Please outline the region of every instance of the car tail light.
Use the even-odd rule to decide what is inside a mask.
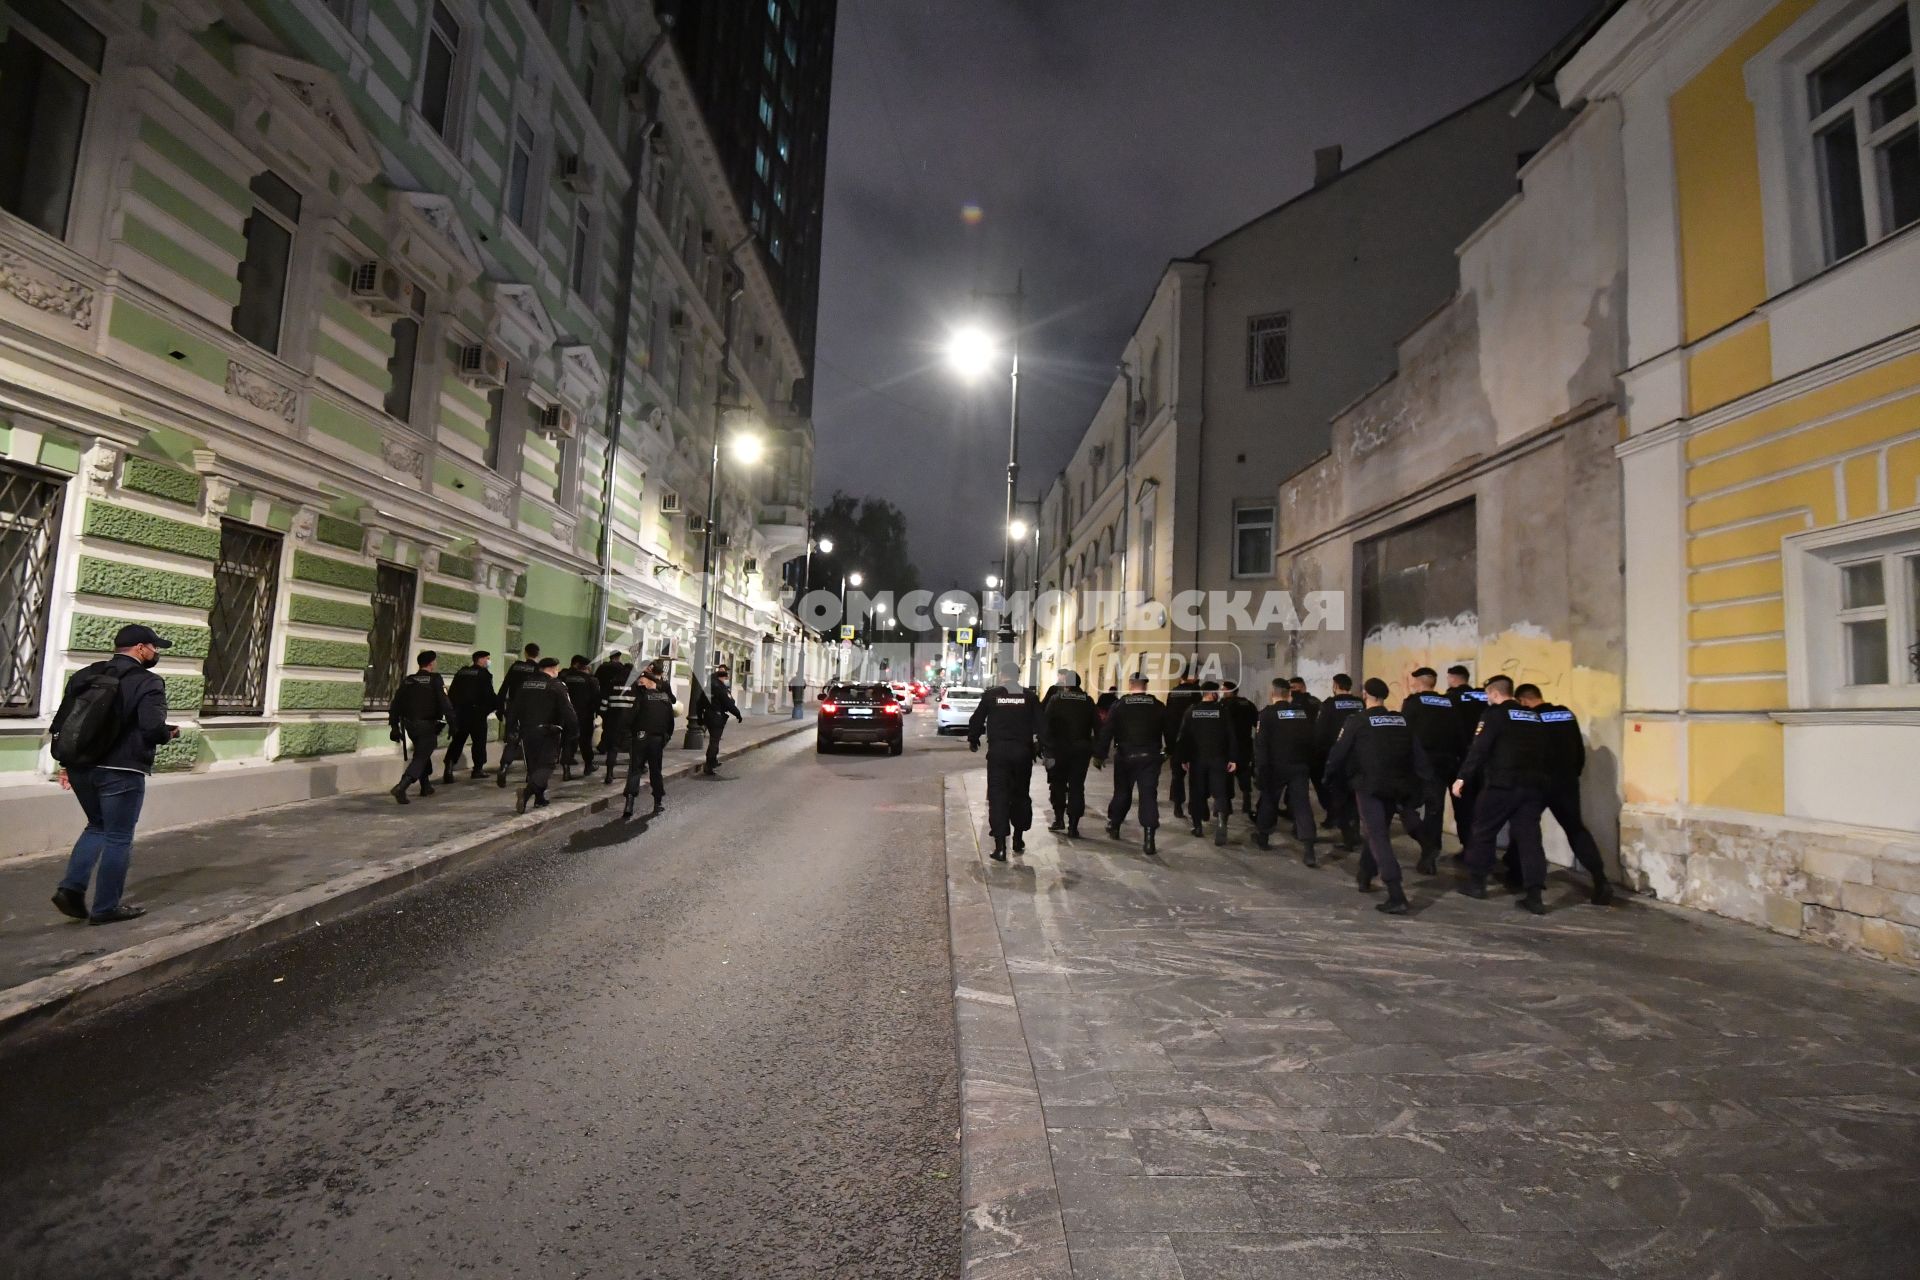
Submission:
[[[821,702],[820,707],[822,714],[831,715],[836,713],[837,709],[837,704],[830,702]]]
[[[943,701],[940,705],[940,709],[952,709],[949,703]]]
[[[896,715],[900,714],[900,708],[898,704],[885,704],[884,708],[885,714]]]

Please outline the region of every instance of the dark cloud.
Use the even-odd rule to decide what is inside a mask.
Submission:
[[[1589,0],[871,0],[839,0],[815,401],[818,488],[888,498],[908,515],[913,554],[930,586],[974,582],[999,553],[1007,405],[1004,379],[972,389],[955,384],[939,360],[938,344],[957,319],[993,312],[971,292],[1008,290],[1022,269],[1029,303],[1022,378],[1022,493],[1031,497],[1060,470],[1111,379],[1118,354],[1163,267],[1309,185],[1314,147],[1340,142],[1350,164],[1522,73],[1583,15]],[[962,220],[969,203],[985,210],[977,227]]]

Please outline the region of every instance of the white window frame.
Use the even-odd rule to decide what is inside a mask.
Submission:
[[[101,119],[100,102],[109,85],[108,73],[117,70],[115,33],[110,25],[101,21],[87,5],[64,0],[77,16],[95,28],[103,38],[102,66],[98,70],[86,66],[55,38],[35,27],[29,17],[22,15],[17,19],[20,28],[45,56],[60,64],[87,85],[86,108],[75,153],[64,226],[55,238],[62,244],[75,245],[76,231],[90,215],[91,205],[82,203],[89,195],[89,166],[97,120]],[[19,225],[37,234],[48,234],[20,217]]]
[[[463,166],[469,139],[480,53],[484,40],[484,26],[471,0],[424,0],[421,9],[422,19],[415,49],[414,79],[409,98],[409,120],[422,140],[445,150],[456,163]],[[422,110],[426,85],[427,52],[434,33],[433,10],[436,3],[446,7],[461,31],[450,76],[445,133],[435,129]]]
[[[1920,508],[1811,531],[1783,539],[1784,577],[1783,605],[1787,626],[1789,706],[1794,709],[1920,707],[1920,674],[1914,671],[1908,651],[1920,626],[1920,603],[1905,560],[1920,556]],[[1845,623],[1884,613],[1889,629],[1889,684],[1861,686],[1845,684]],[[1884,609],[1841,610],[1841,566],[1882,559],[1886,602]]]
[[[1277,550],[1278,532],[1278,511],[1274,503],[1249,501],[1234,504],[1228,549],[1230,576],[1236,579],[1271,579],[1275,573],[1272,555]],[[1245,529],[1265,528],[1269,536],[1269,560],[1259,571],[1244,571],[1239,561],[1239,535]],[[1265,512],[1265,520],[1243,520],[1244,516],[1257,512]]]
[[[1914,56],[1920,56],[1920,0],[1826,0],[1802,17],[1747,63],[1745,70],[1748,92],[1754,105],[1761,180],[1768,296],[1776,296],[1883,243],[1887,236],[1874,234],[1880,216],[1877,202],[1869,201],[1867,246],[1847,258],[1828,261],[1823,198],[1813,142],[1813,120],[1807,80],[1813,72],[1899,7],[1907,10]]]
[[[543,202],[541,197],[547,185],[542,179],[544,147],[541,136],[524,109],[514,112],[508,126],[507,153],[501,204],[501,225],[511,228],[527,241],[530,248],[537,243]],[[516,154],[521,148],[521,133],[523,126],[528,136],[521,213],[517,219],[511,211],[512,186],[514,181]]]

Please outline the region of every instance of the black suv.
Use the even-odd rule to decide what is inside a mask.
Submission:
[[[902,755],[904,748],[903,710],[887,684],[833,684],[820,697],[817,727],[817,751],[825,754],[841,743],[886,745],[891,755]]]

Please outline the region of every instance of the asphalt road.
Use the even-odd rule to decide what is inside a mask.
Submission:
[[[115,1277],[946,1277],[957,1273],[959,1215],[958,1113],[938,780],[970,759],[962,741],[933,738],[930,708],[920,710],[906,755],[815,754],[810,733],[753,753],[715,779],[671,782],[667,813],[649,824],[599,824],[420,889],[343,923],[0,1059],[0,1276]]]

